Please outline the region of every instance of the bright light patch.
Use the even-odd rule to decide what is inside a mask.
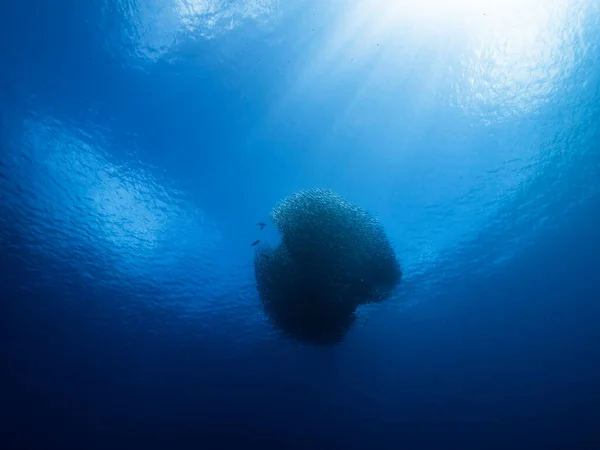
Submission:
[[[228,2],[209,0],[175,0],[173,7],[179,17],[181,24],[193,32],[199,32],[205,37],[214,37],[221,32],[231,30],[244,21],[248,19],[258,21],[264,20],[272,15],[277,5],[276,0],[249,0],[238,2]]]
[[[111,42],[110,51],[117,52],[117,56],[122,57],[123,47],[123,40],[131,44],[130,52],[140,58],[152,61],[159,60],[169,53],[179,43],[187,40],[216,38],[250,21],[261,23],[269,21],[278,8],[278,0],[247,0],[243,1],[211,0],[132,0],[121,10],[123,26],[117,39]],[[111,15],[113,10],[106,10]]]
[[[115,269],[130,278],[135,277],[145,280],[167,278],[173,273],[180,274],[183,262],[196,258],[209,259],[221,237],[215,226],[177,190],[163,186],[151,169],[112,158],[103,147],[108,144],[97,130],[92,136],[68,124],[48,118],[36,118],[25,121],[21,147],[24,151],[15,154],[13,172],[19,176],[13,182],[24,190],[22,212],[31,231],[32,246],[40,249],[60,261],[71,261],[77,270],[101,267]],[[89,260],[81,260],[81,253]]]
[[[328,27],[331,31],[315,51],[311,62],[299,76],[294,86],[292,96],[299,93],[303,96],[315,86],[330,83],[339,83],[351,71],[362,66],[368,72],[361,74],[364,84],[401,90],[406,87],[396,83],[412,71],[419,70],[419,77],[428,89],[444,90],[446,100],[479,114],[485,114],[485,108],[491,105],[503,108],[501,114],[494,112],[495,117],[524,113],[538,107],[556,87],[559,78],[566,76],[573,63],[572,42],[578,36],[565,34],[569,3],[565,0],[457,0],[453,1],[435,0],[406,1],[388,0],[358,0],[350,3]]]

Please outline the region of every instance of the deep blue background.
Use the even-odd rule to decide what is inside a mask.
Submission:
[[[290,1],[163,0],[5,1],[0,4],[0,448],[157,448],[600,449],[600,49],[600,5],[594,0],[418,2],[376,0]],[[273,330],[260,311],[253,278],[251,241],[278,239],[272,226],[258,230],[276,201],[302,188],[328,187],[381,217],[406,272],[401,288],[390,302],[360,310],[358,324],[336,348],[317,349],[288,342]]]

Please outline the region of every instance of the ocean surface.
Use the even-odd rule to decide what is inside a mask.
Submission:
[[[596,0],[329,0],[3,0],[0,4],[0,449],[410,449],[600,449],[600,2]],[[356,323],[340,344],[324,347],[302,344],[282,336],[261,310],[254,274],[254,240],[275,244],[279,237],[268,215],[278,200],[311,187],[331,189],[379,218],[402,264],[403,278],[390,300],[358,309]]]

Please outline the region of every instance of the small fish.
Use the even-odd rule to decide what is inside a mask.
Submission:
[[[265,229],[263,228],[267,225],[265,223],[261,222],[257,223],[257,224],[260,228],[260,230]]]
[[[252,246],[256,246],[260,241],[261,240],[257,240],[250,245]]]

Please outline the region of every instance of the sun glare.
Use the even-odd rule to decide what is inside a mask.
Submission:
[[[572,67],[569,39],[577,38],[563,32],[570,3],[566,0],[425,0],[413,1],[391,0],[358,0],[349,2],[330,26],[331,30],[297,80],[296,92],[306,90],[318,84],[342,79],[348,71],[368,60],[369,85],[387,84],[391,76],[397,81],[416,68],[415,60],[424,55],[439,55],[428,64],[419,66],[421,79],[431,79],[431,85],[447,82],[461,82],[460,88],[454,86],[446,91],[454,91],[448,101],[459,104],[467,99],[472,103],[485,103],[479,109],[502,103],[510,113],[519,113],[545,98],[556,86],[556,80]]]

